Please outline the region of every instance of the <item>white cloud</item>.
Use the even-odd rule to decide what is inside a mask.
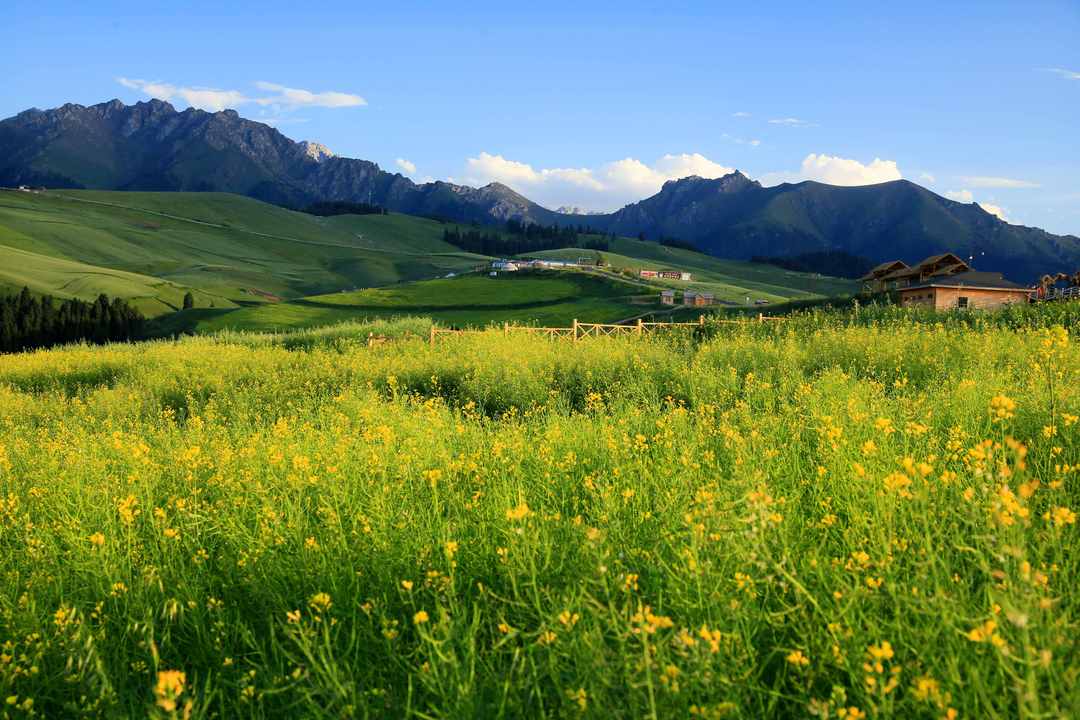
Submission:
[[[991,214],[996,216],[1003,221],[1008,222],[1007,212],[1006,209],[996,205],[984,202],[979,202],[978,205],[983,209]]]
[[[936,178],[933,174],[926,172],[922,172],[919,176],[920,181],[930,184],[936,183]]]
[[[180,87],[168,83],[156,82],[121,77],[116,80],[122,85],[128,88],[140,91],[150,97],[168,101],[177,98],[192,106],[215,112],[249,103],[251,99],[244,96],[241,92],[233,90],[225,90],[203,87]]]
[[[407,174],[411,175],[415,173],[417,169],[415,163],[403,158],[398,158],[394,161],[396,165]]]
[[[317,93],[261,81],[254,84],[257,89],[273,94],[268,95],[250,96],[238,90],[228,90],[197,86],[179,86],[164,82],[120,77],[116,80],[125,87],[141,92],[149,97],[168,101],[179,100],[193,107],[213,112],[251,104],[283,110],[290,110],[301,107],[317,107],[334,108],[360,106],[368,104],[361,96],[332,91]]]
[[[1059,68],[1048,68],[1048,71],[1059,75],[1067,79],[1074,80],[1080,80],[1080,72]]]
[[[821,154],[810,154],[802,161],[801,174],[803,178],[834,185],[852,186],[867,185],[902,179],[902,175],[895,161],[876,158],[866,165],[856,160]]]
[[[751,117],[751,113],[742,111],[739,111],[732,114],[732,117],[739,118],[746,118]]]
[[[538,169],[528,164],[482,151],[478,156],[466,160],[463,182],[477,186],[498,180],[545,206],[577,205],[593,209],[614,209],[656,193],[666,181],[694,175],[716,179],[734,170],[715,162],[698,153],[666,154],[651,165],[630,157],[591,168],[564,168]]]
[[[959,178],[963,183],[973,187],[984,188],[1036,188],[1041,186],[1037,183],[1018,179],[1000,177],[978,176],[963,176]]]
[[[966,203],[971,203],[976,202],[974,195],[969,189],[962,189],[955,191],[948,191],[944,194],[946,198],[959,202]],[[995,204],[983,201],[978,201],[977,204],[986,211],[996,216],[1003,221],[1008,221],[1007,213],[1007,209]]]
[[[782,125],[792,127],[816,127],[816,125],[807,121],[793,117],[787,117],[785,118],[780,118],[770,119],[768,122],[775,125]]]
[[[333,91],[314,93],[307,90],[291,88],[279,84],[262,81],[255,82],[257,89],[278,94],[270,96],[254,99],[259,105],[282,105],[290,107],[306,106],[332,108],[363,106],[368,104],[365,99],[357,95]]]

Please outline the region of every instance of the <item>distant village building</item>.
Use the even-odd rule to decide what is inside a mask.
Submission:
[[[662,290],[660,297],[661,304],[668,305],[675,305],[675,290]]]
[[[670,279],[686,281],[690,281],[692,277],[691,273],[682,271],[672,270],[656,270],[644,269],[639,271],[639,277],[643,279]]]
[[[1013,304],[1028,302],[1031,290],[1005,279],[1001,273],[968,271],[944,276],[932,276],[923,282],[899,289],[901,307],[924,307],[936,310],[969,309],[991,309]]]
[[[518,271],[519,269],[518,264],[514,262],[506,260],[497,260],[492,262],[491,266],[492,270],[499,271]]]
[[[699,307],[712,305],[714,301],[714,294],[706,292],[685,291],[683,295],[683,305]]]

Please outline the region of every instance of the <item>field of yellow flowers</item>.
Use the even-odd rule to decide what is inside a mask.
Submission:
[[[0,358],[0,717],[331,717],[1050,718],[1080,716],[1080,423],[1080,354],[1075,336],[1061,328],[952,326],[897,318],[883,323],[722,327],[687,335],[566,342],[492,332],[427,343],[408,339],[371,348],[342,341],[293,348],[231,336],[95,348],[77,347]]]

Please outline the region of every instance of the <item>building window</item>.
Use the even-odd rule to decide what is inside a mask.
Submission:
[[[968,308],[969,304],[969,298],[965,296],[959,296],[958,299],[958,308],[963,309]]]

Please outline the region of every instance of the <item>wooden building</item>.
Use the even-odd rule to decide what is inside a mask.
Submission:
[[[907,264],[899,260],[895,260],[882,263],[873,268],[865,275],[859,279],[862,284],[863,292],[870,293],[881,292],[886,289],[883,278],[891,273],[910,268]]]
[[[1000,273],[969,271],[945,276],[934,276],[923,282],[907,286],[899,289],[901,307],[924,307],[939,310],[968,309],[992,309],[1018,303],[1027,303],[1032,290],[1007,280]]]
[[[928,257],[915,266],[896,270],[885,275],[881,279],[884,284],[885,289],[898,289],[927,282],[932,278],[944,277],[972,271],[970,265],[957,256],[951,253],[945,253]]]
[[[660,295],[660,300],[661,304],[668,305],[675,305],[675,290],[663,290]]]

